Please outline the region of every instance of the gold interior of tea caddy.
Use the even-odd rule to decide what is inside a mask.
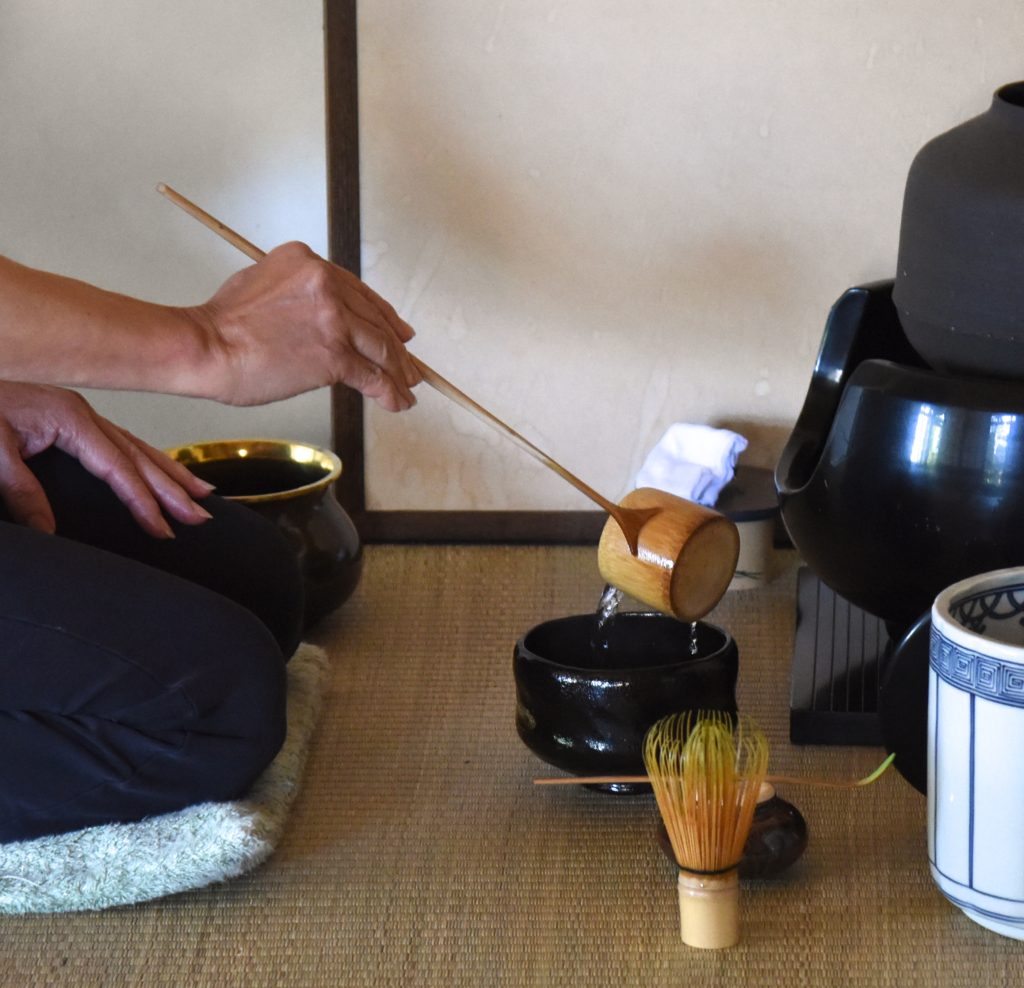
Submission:
[[[341,476],[342,462],[338,456],[324,448],[296,441],[260,438],[200,442],[166,449],[167,455],[186,466],[217,461],[271,460],[294,463],[306,467],[319,467],[323,472],[323,476],[307,484],[274,492],[255,494],[223,495],[226,499],[246,503],[255,503],[275,501],[301,496],[326,488]]]

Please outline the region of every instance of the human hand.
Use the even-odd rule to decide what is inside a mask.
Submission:
[[[145,531],[157,538],[173,538],[173,532],[164,516],[164,511],[183,524],[199,524],[211,516],[192,499],[207,496],[213,488],[164,454],[98,414],[79,393],[60,388],[23,383],[0,381],[0,495],[14,521],[53,534],[56,522],[43,488],[23,461],[53,445],[78,459],[88,471],[107,483]]]
[[[205,389],[209,397],[235,405],[261,404],[337,383],[348,385],[392,411],[406,410],[416,402],[411,389],[421,378],[405,345],[414,333],[389,304],[353,274],[319,257],[302,243],[289,243],[276,248],[255,264],[231,276],[206,304],[187,310],[205,332],[211,357]]]

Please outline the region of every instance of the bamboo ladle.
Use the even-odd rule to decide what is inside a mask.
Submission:
[[[414,355],[409,355],[426,383],[471,414],[498,430],[522,449],[553,471],[599,506],[615,520],[622,532],[632,555],[637,556],[639,534],[644,525],[660,512],[660,508],[626,508],[607,499],[549,456]],[[163,182],[156,189],[172,202],[254,261],[262,259],[265,255],[263,251]]]
[[[598,545],[598,567],[605,580],[650,606],[692,623],[710,611],[724,594],[734,574],[739,551],[739,537],[735,524],[715,511],[663,491],[647,488],[634,489],[619,504],[609,501],[415,356],[410,355],[425,382],[474,416],[495,428],[602,508],[609,516]],[[161,194],[254,261],[264,258],[264,252],[163,182],[156,187]],[[645,529],[643,551],[640,545],[640,532]]]

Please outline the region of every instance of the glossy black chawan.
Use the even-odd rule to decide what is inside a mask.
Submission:
[[[738,653],[734,640],[722,628],[698,621],[696,654],[690,655],[691,626],[663,614],[626,612],[613,617],[599,634],[595,614],[576,615],[545,622],[528,631],[514,646],[514,672],[517,697],[516,726],[521,739],[540,758],[559,769],[575,775],[643,775],[642,743],[649,726],[665,715],[687,710],[712,709],[735,714]],[[612,792],[650,792],[650,787],[644,784],[599,787]],[[606,648],[594,643],[604,640]]]
[[[929,609],[938,591],[972,574],[1024,562],[1024,384],[1002,380],[948,376],[928,369],[904,336],[892,299],[892,281],[849,289],[832,308],[803,408],[775,472],[781,512],[790,536],[806,561],[828,586],[861,608],[886,620],[896,638]]]
[[[909,171],[904,197],[894,298],[907,337],[931,367],[947,372],[1024,380],[1024,113],[1024,81],[1002,86],[994,95],[990,109],[929,141],[916,156]]]

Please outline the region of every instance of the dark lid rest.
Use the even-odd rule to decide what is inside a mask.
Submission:
[[[742,522],[767,519],[775,516],[778,511],[778,501],[773,471],[765,468],[738,466],[735,471],[734,479],[724,488],[714,508],[735,522]]]

